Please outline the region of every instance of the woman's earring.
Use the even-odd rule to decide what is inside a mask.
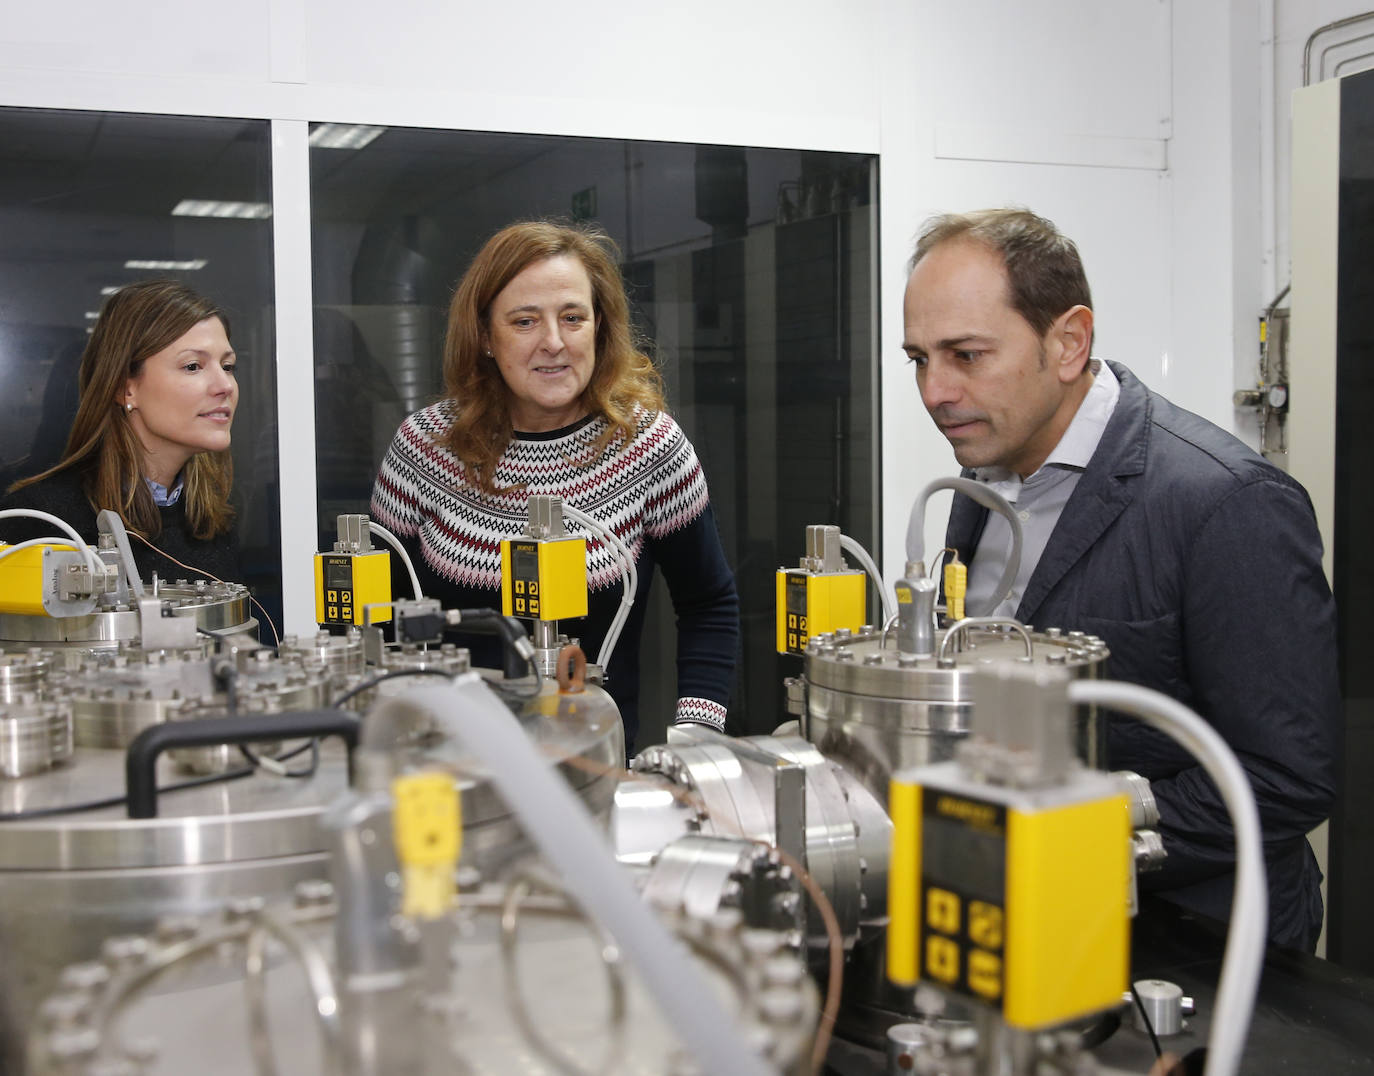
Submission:
[[[133,403],[126,403],[126,411],[131,412],[133,409]]]

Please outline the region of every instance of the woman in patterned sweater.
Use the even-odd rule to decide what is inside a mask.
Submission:
[[[639,582],[634,602],[606,673],[606,687],[622,711],[628,751],[633,752],[638,723],[639,641],[654,567],[662,569],[678,620],[678,701],[675,719],[723,728],[739,633],[737,591],[720,543],[701,466],[689,441],[665,410],[661,380],[650,359],[636,349],[614,245],[601,230],[530,221],[513,225],[492,236],[464,275],[451,304],[444,356],[445,400],[410,415],[399,429],[381,466],[372,494],[371,515],[407,544],[425,593],[449,607],[500,607],[501,540],[522,535],[531,495],[555,495],[611,528],[636,558]],[[609,545],[570,521],[567,528],[588,541],[589,613],[562,626],[594,657],[622,598],[618,557]]]

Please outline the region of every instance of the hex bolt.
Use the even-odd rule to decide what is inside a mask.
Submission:
[[[40,1006],[38,1014],[41,1025],[51,1031],[79,1028],[85,1025],[91,1013],[91,999],[88,994],[80,992],[66,992],[50,996]]]
[[[159,919],[155,927],[155,936],[159,942],[166,944],[172,944],[190,940],[198,935],[200,927],[199,921],[191,916],[183,916],[169,915]]]
[[[310,908],[327,906],[334,900],[334,887],[329,881],[322,879],[310,879],[299,882],[295,887],[293,897],[297,908]]]
[[[91,993],[96,993],[103,989],[110,980],[110,970],[106,965],[96,962],[86,962],[68,966],[62,971],[59,981],[61,987],[67,990]]]
[[[123,935],[106,939],[101,948],[102,959],[116,968],[136,965],[142,962],[149,955],[150,945],[146,938],[136,935]]]
[[[236,923],[252,918],[265,909],[266,905],[265,899],[260,896],[250,896],[230,899],[224,907],[224,919],[226,923]]]
[[[758,1012],[765,1023],[775,1026],[790,1026],[796,1024],[801,1018],[804,1012],[804,1002],[800,993],[794,989],[784,989],[772,987],[761,992],[756,1001]]]

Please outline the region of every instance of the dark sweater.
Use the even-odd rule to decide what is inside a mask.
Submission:
[[[162,532],[151,539],[155,550],[131,534],[130,543],[139,572],[146,583],[155,572],[162,580],[213,578],[234,583],[242,579],[237,531],[233,526],[225,533],[208,540],[196,539],[187,530],[184,496],[174,505],[161,508]],[[0,509],[25,508],[47,512],[67,522],[92,545],[97,543],[96,511],[83,487],[84,471],[72,467],[0,498]],[[37,519],[8,518],[0,521],[0,540],[12,543],[39,537],[56,537],[61,533],[53,525]],[[175,563],[172,558],[190,567],[191,571]]]
[[[606,420],[597,416],[548,433],[516,433],[498,464],[493,479],[504,492],[488,496],[468,480],[466,469],[443,442],[453,420],[451,401],[445,401],[412,414],[402,424],[382,464],[372,495],[372,515],[407,547],[425,594],[452,608],[501,606],[501,541],[523,534],[530,495],[558,495],[616,532],[637,563],[638,590],[606,673],[606,687],[622,713],[628,748],[632,753],[638,730],[639,650],[651,580],[656,568],[663,574],[677,619],[677,720],[724,727],[739,632],[738,596],[711,512],[705,477],[689,440],[667,413],[640,412],[637,432],[628,447],[595,449]],[[610,545],[588,537],[589,615],[561,623],[560,628],[579,639],[593,661],[623,596],[618,560]],[[478,639],[462,638],[479,663],[492,657]],[[569,524],[570,534],[587,534],[580,524]],[[409,595],[409,582],[395,593]]]

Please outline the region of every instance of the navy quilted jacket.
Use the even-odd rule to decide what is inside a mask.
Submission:
[[[1238,755],[1255,792],[1264,834],[1270,896],[1270,939],[1311,951],[1321,925],[1320,872],[1304,834],[1327,817],[1333,802],[1341,707],[1337,668],[1335,607],[1323,570],[1321,540],[1308,496],[1298,483],[1218,427],[1151,392],[1123,366],[1112,364],[1122,386],[1118,405],[1027,586],[1016,617],[1025,623],[1099,635],[1111,649],[1106,675],[1162,691],[1194,709],[1214,726]],[[1161,872],[1141,875],[1140,883],[1183,906],[1223,920],[1229,916],[1233,879],[1233,837],[1224,805],[1208,775],[1174,742],[1130,717],[1114,716],[1106,738],[1110,767],[1135,770],[1149,779],[1159,804],[1167,861]],[[970,560],[988,513],[960,495],[951,510],[946,542]]]

